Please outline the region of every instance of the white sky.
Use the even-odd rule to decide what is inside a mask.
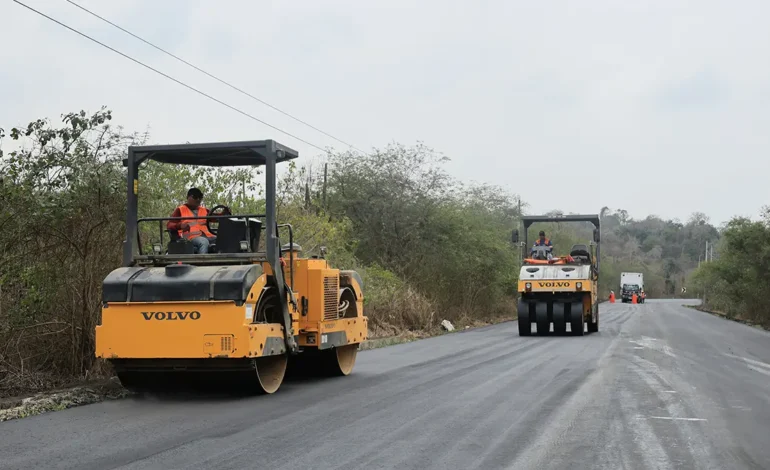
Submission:
[[[770,3],[765,0],[701,1],[652,0],[635,2],[605,0],[528,2],[514,0],[312,1],[75,0],[82,5],[290,113],[365,150],[395,141],[411,144],[419,140],[452,158],[450,170],[458,178],[500,184],[521,195],[533,213],[556,209],[577,212],[597,212],[604,206],[627,209],[633,217],[658,216],[686,219],[693,210],[707,213],[716,224],[736,215],[754,216],[768,200],[767,180],[770,169]],[[0,13],[0,127],[7,128],[41,117],[56,119],[65,112],[110,107],[117,122],[129,130],[150,129],[153,143],[272,138],[298,150],[303,158],[313,158],[321,152],[199,96],[7,0],[1,0]],[[223,86],[61,0],[22,0],[27,4],[254,115],[322,147],[342,145]]]

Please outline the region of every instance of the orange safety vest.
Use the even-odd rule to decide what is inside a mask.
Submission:
[[[212,237],[214,236],[208,229],[206,225],[206,219],[195,219],[195,216],[190,208],[185,204],[178,207],[182,217],[193,219],[194,220],[180,220],[179,223],[188,223],[190,226],[190,230],[186,232],[179,230],[178,232],[180,237],[190,240],[200,236]],[[198,211],[198,217],[204,217],[208,215],[208,211],[205,207],[199,206]]]

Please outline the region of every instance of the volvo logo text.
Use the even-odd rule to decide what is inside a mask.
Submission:
[[[539,287],[543,288],[564,287],[570,287],[570,282],[566,281],[556,281],[552,282],[538,282]]]
[[[200,319],[201,314],[197,311],[171,312],[141,312],[145,320],[184,320],[188,319],[192,320],[196,320]]]

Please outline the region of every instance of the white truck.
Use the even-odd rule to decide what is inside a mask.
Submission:
[[[643,273],[625,272],[621,272],[620,287],[621,299],[623,303],[631,302],[633,294],[637,293],[639,303],[643,301],[641,298],[640,293],[644,288]]]

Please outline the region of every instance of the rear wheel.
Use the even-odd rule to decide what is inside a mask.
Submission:
[[[352,372],[357,356],[358,348],[358,344],[352,344],[333,348],[329,350],[322,351],[324,366],[326,374],[332,376],[347,376]]]
[[[584,336],[584,325],[583,306],[582,302],[571,302],[570,322],[571,334],[574,336]]]
[[[567,323],[566,314],[566,303],[553,303],[553,326],[554,334],[561,335],[566,334]]]
[[[589,333],[597,333],[599,329],[599,314],[597,311],[596,316],[596,321],[590,320],[588,323],[587,329]]]
[[[519,301],[518,306],[517,314],[518,320],[518,324],[519,336],[531,336],[531,324],[529,312],[530,304],[523,301]]]
[[[194,359],[168,360],[132,360],[117,371],[118,377],[124,387],[135,393],[144,393],[173,394],[191,392],[208,392],[234,394],[272,394],[279,389],[284,379],[287,368],[288,358],[286,354],[273,356],[261,357],[252,361],[239,359]]]
[[[549,335],[550,331],[550,322],[548,316],[548,304],[545,302],[539,302],[535,304],[535,312],[537,328],[537,332],[538,336],[545,336]]]
[[[313,377],[318,378],[340,376],[346,376],[351,374],[355,364],[358,352],[359,344],[351,344],[320,350],[313,348],[307,348],[298,355],[291,358],[291,363],[289,368],[290,376],[294,378]]]
[[[278,390],[283,381],[286,372],[288,359],[286,353],[281,355],[258,358],[255,362],[256,375],[257,381],[254,385],[256,386],[255,391],[259,393],[271,394]]]

